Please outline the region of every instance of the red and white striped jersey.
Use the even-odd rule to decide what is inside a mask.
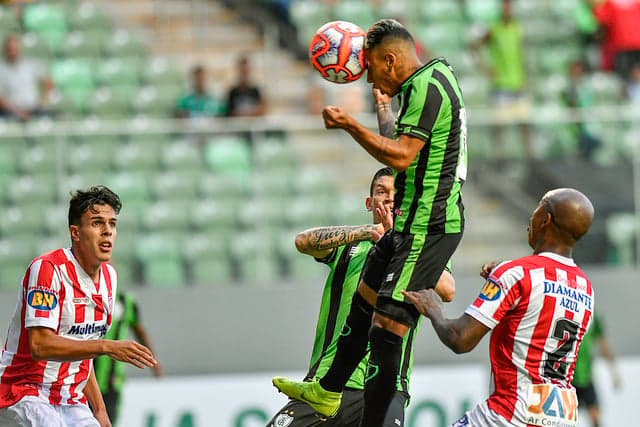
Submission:
[[[576,265],[573,260],[553,253],[546,252],[499,264],[491,273],[478,297],[465,312],[491,329],[490,352],[492,379],[492,393],[487,402],[489,408],[502,416],[514,425],[574,425],[577,418],[577,404],[575,392],[571,384],[578,347],[591,322],[594,305],[592,286],[586,276]],[[555,420],[561,424],[548,424]]]
[[[102,338],[110,327],[117,285],[117,275],[114,267],[106,263],[102,264],[99,283],[95,283],[77,262],[70,249],[58,249],[34,259],[26,272],[14,314],[10,323],[6,341],[0,357],[0,408],[11,406],[25,396],[38,396],[55,405],[87,403],[83,391],[92,368],[92,360],[70,362],[36,361],[31,357],[28,328],[35,327],[45,327],[54,330],[59,336],[75,340],[93,340]]]

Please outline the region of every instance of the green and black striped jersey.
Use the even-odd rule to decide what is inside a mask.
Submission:
[[[395,137],[406,135],[423,140],[425,145],[405,171],[395,173],[394,227],[396,231],[414,234],[428,234],[461,233],[464,227],[464,211],[460,190],[466,178],[467,166],[466,129],[466,113],[460,89],[451,68],[444,59],[438,58],[431,61],[416,71],[402,84],[400,92],[400,107],[395,125]]]
[[[134,327],[139,323],[139,316],[137,304],[132,296],[126,293],[119,291],[115,304],[112,324],[104,339],[121,340],[127,339],[129,328]],[[111,359],[110,357],[103,355],[94,359],[94,368],[97,382],[103,394],[112,391],[120,392],[125,380],[125,363]]]
[[[373,247],[373,243],[368,240],[336,248],[327,259],[317,261],[325,263],[330,267],[330,272],[327,278],[323,291],[310,365],[306,378],[322,378],[331,365],[336,353],[336,344],[349,313],[353,296],[356,291],[368,252]],[[415,333],[415,329],[408,332],[403,343],[403,358],[401,362],[401,369],[398,379],[398,390],[408,393],[409,385],[409,378],[413,361],[412,346]],[[363,389],[366,375],[368,356],[361,361],[345,386],[355,389]]]

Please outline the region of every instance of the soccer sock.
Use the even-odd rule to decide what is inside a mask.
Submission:
[[[361,427],[382,427],[389,406],[395,393],[401,358],[403,338],[385,329],[374,326],[371,329],[369,337],[371,349],[365,386],[363,415],[360,423]]]
[[[355,369],[367,352],[368,336],[368,331],[371,325],[371,321],[373,312],[373,307],[366,302],[357,291],[353,298],[351,308],[344,327],[338,340],[336,354],[331,366],[323,378],[320,379],[320,384],[325,390],[337,392],[341,392]]]

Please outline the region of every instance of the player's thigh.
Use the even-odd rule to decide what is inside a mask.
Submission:
[[[462,234],[417,235],[397,233],[394,236],[394,253],[387,267],[385,278],[378,292],[378,299],[376,311],[395,320],[410,326],[414,326],[419,314],[413,305],[405,303],[402,290],[418,290],[435,288],[439,278],[461,239]]]
[[[38,427],[66,427],[61,415],[54,406],[35,396],[26,396],[18,402],[10,407],[6,408],[6,412],[0,412],[0,426]]]
[[[100,425],[87,405],[77,404],[79,405],[70,405],[61,407],[62,415],[66,426],[71,427],[100,427]]]
[[[394,252],[394,231],[391,230],[386,232],[376,244],[369,252],[365,261],[361,280],[377,292],[380,288],[382,283],[389,263],[393,256]]]
[[[383,425],[383,427],[400,427],[404,426],[404,421],[406,404],[409,397],[404,393],[397,391],[394,396],[388,409]]]

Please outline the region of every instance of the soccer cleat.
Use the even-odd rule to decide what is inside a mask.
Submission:
[[[328,417],[334,417],[338,412],[341,402],[342,393],[328,391],[323,388],[317,380],[306,382],[290,380],[284,377],[274,377],[271,382],[278,390],[291,398],[299,400],[306,403],[317,412],[322,415]]]

